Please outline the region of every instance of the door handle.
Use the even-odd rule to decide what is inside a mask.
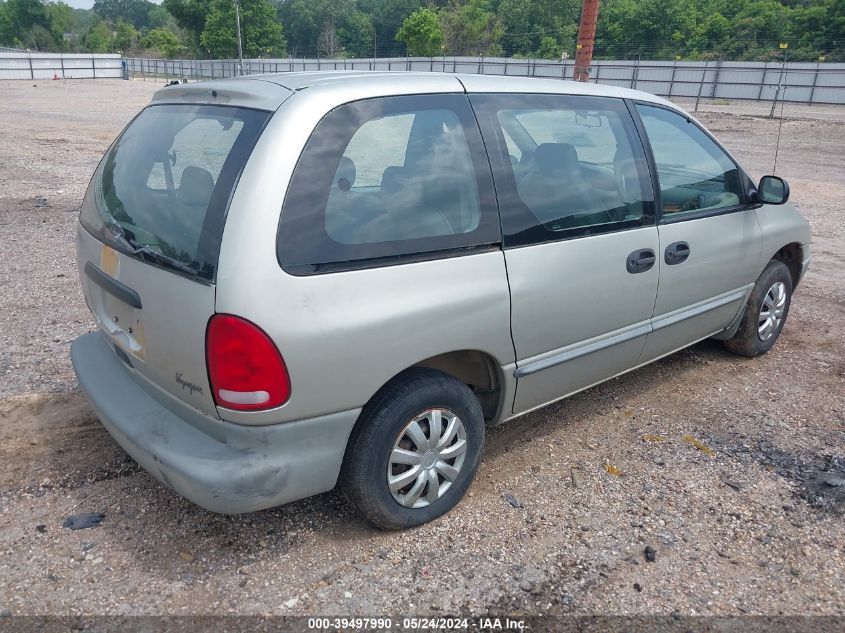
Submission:
[[[690,254],[690,248],[688,243],[682,241],[669,244],[665,249],[664,258],[666,264],[671,265],[679,264],[687,260]]]
[[[632,274],[642,273],[650,269],[654,266],[656,259],[655,252],[651,249],[641,249],[631,253],[627,258],[626,263],[627,271]]]

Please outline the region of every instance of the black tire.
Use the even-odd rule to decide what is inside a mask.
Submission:
[[[340,476],[340,486],[349,502],[372,524],[383,529],[402,529],[426,523],[444,514],[456,505],[464,495],[474,478],[483,448],[485,427],[482,410],[477,398],[467,386],[448,374],[435,370],[417,368],[405,371],[379,391],[364,408],[350,438]],[[457,415],[464,427],[466,438],[466,451],[457,476],[442,496],[425,507],[413,508],[405,507],[393,497],[388,485],[387,476],[390,456],[400,435],[408,424],[424,413],[435,409],[446,409]]]
[[[755,357],[766,353],[774,346],[786,321],[791,303],[793,284],[789,269],[783,262],[776,260],[771,260],[758,279],[749,299],[740,325],[734,336],[724,342],[727,349],[735,354],[748,357]],[[779,282],[784,285],[786,293],[786,299],[781,320],[771,335],[764,340],[757,331],[764,300],[769,290]]]

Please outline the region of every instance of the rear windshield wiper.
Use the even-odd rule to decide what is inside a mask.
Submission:
[[[182,262],[157,251],[146,245],[139,243],[132,232],[115,222],[108,222],[107,224],[114,240],[120,244],[124,249],[146,261],[155,263],[192,275],[196,275],[198,270]]]
[[[180,261],[163,254],[145,245],[137,245],[133,252],[145,260],[178,270],[191,275],[196,275],[198,271],[194,268]]]

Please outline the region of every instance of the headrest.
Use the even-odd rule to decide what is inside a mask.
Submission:
[[[570,171],[578,168],[579,164],[577,154],[574,147],[570,144],[564,143],[543,143],[538,146],[534,153],[534,162],[541,172],[547,175],[553,173]]]
[[[333,182],[333,186],[337,186],[340,190],[345,192],[349,191],[354,184],[357,173],[355,164],[348,156],[342,156],[339,163]]]
[[[389,166],[384,170],[381,185],[381,191],[385,193],[397,193],[402,190],[405,177],[405,168],[398,166]]]
[[[630,149],[623,145],[619,145],[616,150],[614,156],[614,164],[622,161],[631,160],[634,158],[633,154]]]
[[[186,166],[182,173],[178,194],[179,198],[186,204],[193,206],[202,206],[207,207],[213,194],[214,186],[214,181],[212,175],[206,170],[202,168],[194,166]]]

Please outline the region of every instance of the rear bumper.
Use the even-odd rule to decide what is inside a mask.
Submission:
[[[336,483],[349,435],[360,413],[358,409],[316,418],[274,425],[250,427],[223,422],[195,412],[189,421],[163,404],[164,398],[156,397],[115,354],[101,334],[93,333],[78,337],[71,345],[71,357],[78,380],[104,426],[117,442],[148,472],[199,506],[218,513],[235,514],[264,509],[330,490]]]

